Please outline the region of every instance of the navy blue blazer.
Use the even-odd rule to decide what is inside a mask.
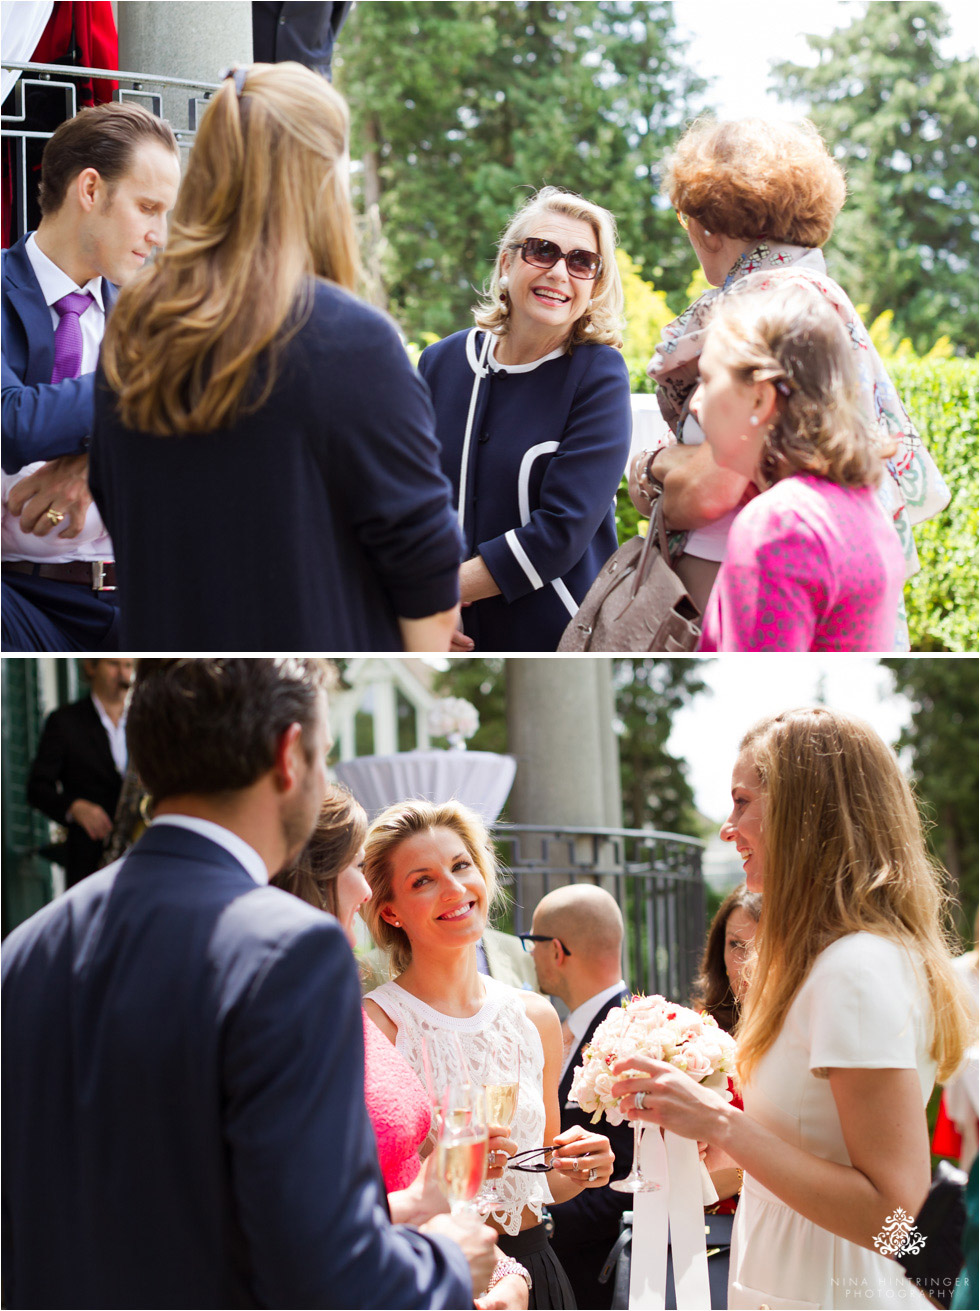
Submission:
[[[160,437],[123,426],[114,396],[99,373],[90,473],[93,495],[115,546],[121,616],[121,650],[378,651],[403,649],[396,617],[414,619],[453,608],[457,600],[460,541],[446,480],[440,471],[430,399],[389,319],[335,285],[317,281],[310,316],[280,350],[278,378],[268,402],[225,429],[179,437]]]
[[[50,313],[27,255],[25,235],[2,255],[2,400],[2,470],[11,475],[29,463],[75,453],[85,449],[93,429],[94,373],[52,384],[50,380],[54,364],[54,331]],[[107,314],[115,300],[118,289],[103,278],[103,298]]]
[[[364,1104],[362,1013],[354,959],[337,922],[278,889],[256,885],[241,864],[216,843],[175,826],[152,826],[124,860],[89,877],[13,931],[3,946],[3,1257],[6,1302],[16,1307],[147,1308],[276,1307],[463,1307],[472,1303],[467,1264],[456,1245],[389,1224],[373,1133]]]
[[[609,346],[588,344],[520,372],[494,371],[480,383],[466,458],[463,533],[467,559],[479,553],[502,593],[464,608],[464,629],[475,641],[478,653],[498,651],[553,651],[599,571],[617,547],[614,500],[628,460],[632,426],[628,369],[620,352]],[[452,484],[454,504],[458,506],[467,423],[484,333],[461,331],[425,349],[418,366],[432,393],[443,469]]]
[[[584,1190],[568,1202],[549,1206],[555,1223],[552,1245],[571,1282],[579,1307],[600,1309],[610,1307],[614,1288],[614,1280],[600,1285],[598,1277],[619,1234],[622,1213],[633,1208],[632,1195],[604,1188]],[[613,1126],[604,1118],[593,1126],[590,1114],[569,1098],[574,1070],[600,1022],[632,995],[624,989],[598,1012],[584,1035],[576,1055],[558,1086],[562,1130],[578,1125],[608,1137],[615,1155],[614,1178],[624,1178],[629,1172],[632,1160],[634,1133],[630,1123]]]

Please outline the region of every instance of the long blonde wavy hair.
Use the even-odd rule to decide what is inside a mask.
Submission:
[[[230,425],[240,413],[261,408],[276,383],[276,353],[301,324],[312,303],[312,277],[324,277],[352,291],[360,274],[357,247],[347,188],[348,109],[342,97],[326,80],[295,62],[256,64],[246,70],[240,96],[231,77],[225,80],[203,117],[173,214],[169,244],[156,261],[123,289],[107,324],[102,356],[107,381],[118,397],[120,417],[128,427],[164,436],[216,430]]]
[[[492,907],[498,892],[497,859],[487,828],[478,814],[454,800],[438,804],[422,800],[410,800],[390,806],[371,823],[366,839],[363,872],[372,892],[371,899],[362,908],[362,915],[376,944],[388,954],[392,978],[403,972],[412,959],[412,945],[405,930],[385,920],[382,913],[392,896],[393,856],[398,847],[409,838],[436,829],[449,829],[459,836],[486,884],[488,906]]]
[[[913,961],[920,961],[933,1010],[932,1052],[941,1082],[957,1067],[968,1041],[969,1019],[952,966],[945,928],[947,903],[940,872],[928,856],[916,803],[895,754],[863,720],[821,707],[787,711],[763,719],[745,734],[740,751],[751,753],[764,793],[765,879],[754,966],[738,1034],[738,1071],[743,1082],[778,1036],[792,1002],[820,952],[844,935],[860,932],[876,933],[908,948]]]
[[[481,302],[473,309],[477,327],[499,336],[506,336],[509,329],[509,307],[500,283],[505,256],[513,259],[516,247],[532,234],[536,224],[547,214],[559,215],[588,224],[593,230],[601,259],[601,269],[592,286],[590,306],[574,325],[567,342],[567,350],[580,343],[608,344],[618,349],[622,347],[624,297],[621,279],[615,256],[618,238],[615,219],[608,210],[576,194],[554,186],[547,186],[535,193],[514,215],[499,241],[494,269]]]

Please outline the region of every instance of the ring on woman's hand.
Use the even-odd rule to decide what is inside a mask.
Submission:
[[[634,1094],[634,1105],[636,1110],[645,1110],[645,1092],[641,1091]]]
[[[595,1182],[598,1177],[598,1170],[594,1167],[589,1170],[588,1174],[587,1179],[589,1183]]]
[[[49,507],[49,508],[46,512],[46,516],[53,525],[57,525],[66,517],[64,513],[55,510]]]

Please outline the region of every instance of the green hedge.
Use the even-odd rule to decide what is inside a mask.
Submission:
[[[976,651],[978,630],[978,450],[978,360],[925,360],[891,361],[889,371],[910,414],[951,490],[951,503],[939,516],[913,529],[922,568],[905,589],[913,651]]]
[[[978,361],[957,359],[915,359],[889,362],[888,369],[919,431],[951,490],[951,502],[941,515],[913,529],[922,569],[905,587],[912,651],[976,651],[978,634],[978,428]],[[620,543],[636,533],[639,516],[630,503],[624,479],[617,497],[617,525]],[[655,385],[639,371],[630,375],[634,392],[652,392]]]

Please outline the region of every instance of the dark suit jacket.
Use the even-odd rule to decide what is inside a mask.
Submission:
[[[83,881],[14,931],[3,946],[3,1254],[6,1303],[18,1307],[132,1308],[293,1307],[462,1307],[472,1301],[467,1265],[456,1245],[390,1224],[364,1098],[362,1013],[354,958],[336,921],[275,888],[257,886],[236,858],[205,837],[165,824],[152,827],[125,859]]]
[[[54,330],[48,308],[25,250],[26,235],[2,255],[2,418],[2,468],[9,475],[34,462],[83,451],[92,431],[94,404],[94,373],[52,384],[50,380],[54,362]],[[116,299],[117,288],[103,279],[103,297],[107,313]]]
[[[620,1219],[624,1211],[632,1209],[633,1196],[605,1188],[583,1190],[575,1199],[550,1207],[555,1223],[552,1245],[571,1282],[579,1308],[610,1308],[614,1286],[612,1279],[604,1285],[599,1283],[598,1276],[619,1234]],[[619,1007],[631,994],[625,989],[596,1015],[583,1038],[578,1055],[571,1062],[559,1086],[562,1130],[578,1125],[609,1137],[616,1159],[613,1178],[622,1178],[629,1172],[633,1151],[633,1129],[628,1123],[613,1127],[603,1118],[595,1125],[591,1125],[591,1115],[569,1099],[573,1072],[598,1025],[609,1011]]]
[[[30,804],[56,822],[68,825],[64,861],[69,887],[97,869],[103,859],[103,842],[90,839],[81,825],[66,822],[66,811],[79,798],[99,804],[112,820],[118,802],[122,781],[114,763],[107,734],[89,695],[82,700],[59,708],[48,717],[28,779],[27,798]]]
[[[252,5],[253,51],[255,61],[272,63],[294,60],[330,79],[333,49],[338,35],[352,8],[351,0],[338,0],[315,3],[271,3],[266,0],[256,0]]]

